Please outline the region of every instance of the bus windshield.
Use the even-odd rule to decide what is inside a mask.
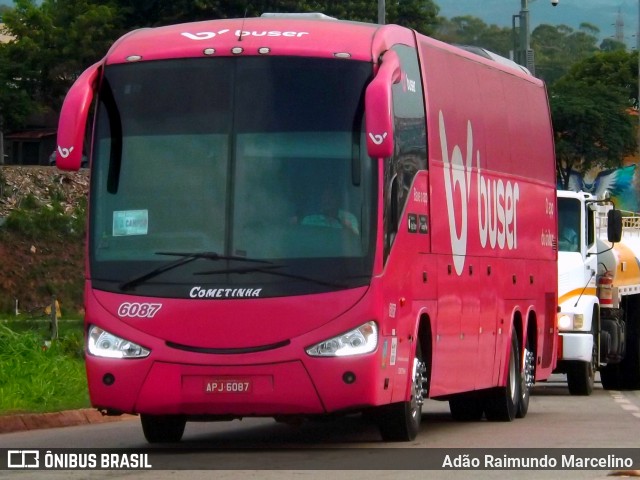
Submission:
[[[227,291],[223,298],[253,296],[266,297],[314,293],[367,285],[372,273],[377,172],[367,155],[363,129],[364,90],[373,73],[371,63],[330,59],[291,57],[227,57],[211,59],[180,59],[106,66],[100,89],[92,164],[89,249],[92,285],[98,290],[187,299],[202,292]]]

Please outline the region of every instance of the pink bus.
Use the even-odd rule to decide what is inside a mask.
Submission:
[[[70,89],[62,109],[58,134],[57,166],[63,170],[79,169],[84,151],[90,160],[91,177],[86,270],[86,365],[92,405],[108,415],[138,413],[148,442],[179,442],[188,420],[223,420],[254,416],[287,419],[362,412],[378,423],[384,441],[409,441],[418,434],[425,399],[447,400],[454,419],[508,421],[527,414],[531,385],[548,377],[556,364],[557,259],[555,208],[555,160],[548,103],[543,83],[509,61],[481,50],[474,52],[450,46],[400,26],[345,22],[314,14],[209,21],[133,31],[117,41],[102,60],[85,71]]]

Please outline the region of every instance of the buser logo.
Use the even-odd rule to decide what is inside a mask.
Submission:
[[[480,165],[480,150],[475,151],[477,181],[471,182],[474,156],[473,131],[471,120],[467,122],[466,162],[459,144],[455,145],[450,153],[447,141],[447,135],[443,112],[439,111],[439,128],[442,157],[444,165],[444,180],[448,219],[454,266],[457,274],[462,275],[466,257],[468,241],[470,203],[473,198],[470,193],[474,183],[477,185],[476,191],[478,231],[481,248],[516,249],[517,245],[517,205],[520,198],[520,191],[518,182],[505,181],[501,178],[493,179],[483,176]],[[459,210],[460,225],[457,224],[456,214]],[[458,192],[459,196],[453,194]]]
[[[283,31],[254,31],[236,30],[233,34],[235,38],[250,37],[292,37],[299,38],[305,35],[309,35],[309,32]],[[217,32],[199,32],[195,33],[185,32],[181,33],[181,35],[192,40],[200,41],[201,40],[210,40],[217,36],[229,33],[230,29],[224,29]]]

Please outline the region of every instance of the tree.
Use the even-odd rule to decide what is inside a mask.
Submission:
[[[377,22],[377,0],[231,0],[224,2],[216,0],[114,0],[127,19],[126,29],[164,25],[175,23],[224,18],[256,17],[265,12],[320,12],[340,19],[369,22]],[[412,28],[426,34],[430,33],[437,23],[438,6],[431,0],[386,1],[387,23],[395,23]]]
[[[581,24],[581,30],[576,31],[565,25],[552,26],[548,25],[539,25],[532,33],[532,47],[535,53],[536,69],[536,74],[548,84],[552,84],[569,71],[570,66],[592,55],[598,51],[597,42],[597,28],[589,24]]]
[[[638,103],[638,52],[629,53],[624,50],[614,50],[606,52],[601,52],[590,56],[572,66],[570,70],[561,80],[561,84],[570,82],[581,81],[591,85],[601,84],[617,88],[622,88],[627,99],[627,106],[633,106],[637,109]]]
[[[600,50],[606,52],[610,52],[619,50],[626,51],[626,47],[625,43],[609,38],[604,38],[600,45]]]
[[[638,53],[617,50],[610,52],[600,52],[577,63],[552,87],[550,102],[556,138],[556,153],[559,179],[565,189],[568,185],[569,175],[572,170],[584,174],[592,168],[611,168],[621,166],[623,158],[635,152],[636,146],[636,118],[630,114],[638,107],[638,86],[637,82],[638,60]]]
[[[101,58],[120,31],[118,12],[114,7],[97,0],[44,0],[39,7],[34,0],[15,0],[15,7],[6,11],[3,17],[5,27],[15,40],[7,44],[0,45],[0,57],[7,68],[0,68],[0,91],[11,91],[13,95],[0,95],[0,109],[4,114],[8,129],[21,127],[25,120],[24,109],[34,113],[41,111],[57,111],[60,107],[65,94],[76,77],[88,66]]]
[[[635,131],[631,116],[628,111],[628,96],[624,88],[602,83],[575,80],[558,83],[551,91],[550,102],[554,127],[558,178],[563,188],[567,188],[572,171],[584,174],[593,168],[607,168],[621,166],[623,157],[635,151]]]
[[[513,48],[512,28],[502,28],[495,25],[488,25],[480,19],[472,16],[459,16],[449,20],[445,19],[441,19],[440,24],[434,36],[448,43],[481,47],[503,56],[509,57],[510,52]]]

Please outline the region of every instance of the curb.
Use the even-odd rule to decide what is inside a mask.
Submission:
[[[138,417],[134,415],[106,416],[101,414],[98,410],[87,408],[88,409],[71,410],[58,412],[30,414],[0,415],[0,434],[30,430],[53,428],[91,424],[109,423],[113,422],[130,420]]]

